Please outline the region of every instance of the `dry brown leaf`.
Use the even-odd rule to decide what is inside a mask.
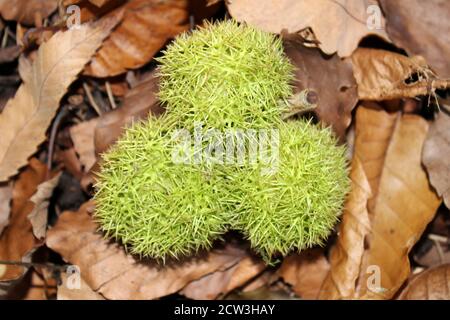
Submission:
[[[0,299],[11,300],[43,300],[54,299],[56,296],[56,281],[48,271],[42,272],[38,272],[32,268],[19,282],[4,295],[0,297]]]
[[[336,299],[355,296],[355,286],[360,272],[359,268],[364,254],[364,240],[370,231],[370,225],[369,214],[367,208],[367,201],[372,197],[369,181],[359,158],[355,155],[352,161],[352,166],[350,175],[352,191],[347,198],[344,210],[337,243],[333,248],[330,255],[330,260],[331,268],[322,285],[319,296],[320,299]]]
[[[409,283],[402,292],[399,297],[400,300],[450,300],[450,264],[445,264],[429,269],[428,269],[413,277]]]
[[[83,175],[83,170],[82,165],[80,161],[74,148],[69,148],[71,149],[63,150],[58,150],[57,154],[56,155],[57,160],[55,160],[59,163],[62,163],[65,169],[74,177],[78,180],[81,180]]]
[[[163,46],[169,39],[188,29],[189,25],[188,1],[184,0],[170,0],[162,2],[158,0],[130,0],[118,9],[125,11],[123,20],[112,33],[92,60],[92,62],[86,67],[85,74],[97,77],[104,77],[115,76],[125,72],[130,69],[135,69],[140,67],[149,62],[153,57]]]
[[[424,146],[422,161],[426,168],[430,178],[430,182],[436,190],[438,194],[442,197],[447,207],[450,208],[450,116],[442,110],[433,123],[432,123],[426,140]]]
[[[181,262],[175,262],[162,266],[157,264],[153,261],[145,260],[140,261],[125,252],[124,248],[104,238],[102,234],[97,232],[98,228],[89,213],[94,210],[94,202],[88,202],[77,212],[67,212],[62,214],[54,228],[48,231],[47,238],[47,246],[60,254],[67,261],[79,267],[81,272],[81,276],[88,285],[96,292],[108,299],[154,299],[174,293],[180,290],[189,283],[217,270],[230,268],[247,256],[247,252],[237,247],[229,245],[222,249],[217,249]]]
[[[330,55],[337,52],[340,57],[349,57],[357,47],[361,39],[369,35],[376,35],[388,41],[388,36],[384,29],[385,22],[384,17],[380,14],[380,29],[369,30],[367,22],[370,16],[367,12],[367,8],[372,5],[378,5],[376,0],[349,1],[343,0],[234,0],[228,3],[228,8],[232,16],[239,21],[244,21],[270,32],[280,33],[284,30],[294,33],[309,27],[313,30],[322,51]]]
[[[120,136],[123,132],[125,127],[129,125],[133,122],[143,118],[147,116],[149,112],[155,115],[161,114],[164,111],[158,102],[156,95],[158,78],[157,80],[153,71],[147,75],[133,88],[129,91],[125,97],[121,107],[101,116],[95,131],[95,152],[98,154],[105,152]]]
[[[103,6],[107,3],[111,1],[112,0],[89,0],[90,2],[98,7],[102,7]]]
[[[80,282],[80,289],[72,289],[67,285],[68,277],[67,273],[61,273],[61,283],[58,287],[57,292],[57,300],[106,300],[101,295],[93,291],[81,277]]]
[[[99,118],[94,118],[94,119],[80,123],[70,128],[70,134],[76,151],[80,158],[80,161],[83,166],[83,171],[87,172],[93,167],[97,160],[95,152],[94,138],[94,134],[98,123],[99,123]]]
[[[433,93],[437,89],[442,89],[450,87],[450,81],[438,79],[434,77],[425,60],[421,56],[417,56],[409,58],[400,54],[384,50],[364,48],[359,48],[352,54],[352,59],[354,74],[358,87],[358,91],[359,99],[379,101],[409,97],[413,98],[420,95],[425,95]],[[415,73],[419,76],[419,80],[407,83]]]
[[[292,285],[294,292],[303,299],[316,299],[322,284],[330,268],[329,264],[322,249],[311,249],[298,254],[293,254],[285,258],[280,268],[276,273],[283,278],[285,282]]]
[[[16,1],[8,0],[0,0],[0,13],[2,17],[6,20],[12,20],[20,22],[27,25],[34,25],[37,19],[40,21],[48,17],[51,13],[55,11],[57,7],[58,0],[14,0]]]
[[[12,197],[12,186],[7,184],[2,184],[4,185],[0,185],[0,237],[2,233],[4,228],[8,225],[9,221],[10,211],[10,204]]]
[[[204,300],[211,300],[215,299],[221,295],[225,295],[237,288],[242,286],[263,271],[267,267],[261,260],[248,256],[243,259],[236,264],[225,270],[219,270],[211,274],[205,276],[188,284],[180,293],[191,299]]]
[[[39,48],[37,56],[32,66],[24,72],[24,82],[18,90],[15,97],[9,101],[0,116],[0,126],[2,130],[2,138],[0,142],[0,181],[5,181],[11,176],[16,174],[19,168],[25,165],[27,160],[36,150],[39,144],[45,140],[45,133],[53,117],[59,106],[59,102],[70,84],[76,79],[77,75],[92,56],[118,20],[111,19],[99,24],[92,25],[86,24],[77,29],[72,29],[65,32],[59,32]]]
[[[52,195],[54,190],[58,184],[61,176],[61,172],[52,178],[40,184],[37,188],[36,193],[29,200],[34,203],[34,207],[28,217],[32,226],[33,234],[38,239],[44,239],[47,231],[48,213],[48,207],[50,202],[50,198]]]
[[[18,58],[21,52],[21,50],[20,46],[9,46],[11,47],[1,48],[0,49],[0,64],[7,63],[11,62]]]
[[[0,260],[5,261],[20,261],[27,260],[29,255],[40,243],[33,234],[33,228],[28,216],[35,206],[31,199],[36,192],[39,185],[45,181],[47,172],[46,165],[33,158],[30,160],[29,165],[19,176],[14,185],[10,222],[7,228],[5,229],[0,238]],[[3,272],[0,272],[0,282],[14,280],[19,278],[25,273],[25,269],[20,266],[7,265],[3,267]]]
[[[386,15],[387,25],[387,32],[394,43],[398,46],[405,49],[410,55],[422,55],[441,78],[450,78],[450,65],[448,61],[450,54],[450,21],[448,18],[450,15],[450,2],[445,0],[430,0],[426,1],[418,0],[379,0]]]
[[[392,298],[410,274],[409,252],[433,217],[441,201],[431,188],[424,170],[421,165],[421,152],[429,126],[423,118],[415,115],[389,115],[384,111],[359,107],[356,114],[356,128],[355,149],[352,172],[353,190],[347,202],[337,244],[332,250],[330,259],[331,270],[324,283],[320,297],[328,299],[345,298],[384,299]],[[380,126],[386,128],[390,135],[379,135]],[[374,164],[381,161],[382,165]]]
[[[336,55],[330,58],[325,58],[318,49],[306,48],[299,42],[295,36],[289,36],[285,41],[285,49],[286,53],[296,67],[296,74],[295,93],[299,92],[305,89],[315,92],[318,96],[318,102],[315,111],[320,119],[325,123],[333,126],[333,128],[342,141],[345,139],[345,132],[351,121],[351,113],[358,101],[356,85],[351,64],[347,61],[339,59]]]

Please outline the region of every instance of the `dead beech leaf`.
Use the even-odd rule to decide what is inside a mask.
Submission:
[[[218,270],[188,284],[180,293],[191,299],[204,300],[211,300],[215,299],[221,295],[225,295],[237,288],[242,286],[263,271],[267,267],[262,261],[252,257],[247,256],[236,264],[225,270]]]
[[[80,280],[80,289],[75,289],[68,287],[68,277],[67,273],[62,273],[61,278],[62,284],[58,285],[57,294],[57,300],[106,300],[101,295],[93,291],[86,283],[81,277]]]
[[[322,288],[320,298],[329,299],[343,298],[386,299],[392,298],[408,277],[410,272],[408,254],[434,216],[441,201],[431,188],[424,170],[421,165],[421,152],[428,129],[428,123],[420,116],[395,114],[395,117],[382,110],[374,110],[360,106],[356,114],[356,132],[352,174],[353,189],[347,201],[337,243],[332,250],[330,259],[331,270]],[[391,134],[381,135],[376,133],[383,127]],[[375,164],[382,161],[382,165]]]
[[[450,208],[450,116],[442,110],[431,125],[424,147],[422,161],[426,168],[430,178],[430,182],[436,190],[438,194],[442,197],[447,207]]]
[[[436,78],[428,67],[426,62],[421,56],[417,56],[409,58],[400,54],[384,50],[365,48],[359,48],[352,55],[352,59],[354,74],[358,87],[358,95],[360,100],[370,100],[379,101],[403,98],[413,98],[420,95],[425,95],[433,93],[437,89],[444,89],[450,87],[450,81]],[[407,83],[415,73],[419,76],[419,80],[411,83]]]
[[[32,226],[33,233],[37,239],[41,239],[45,238],[46,233],[47,229],[48,215],[48,209],[50,197],[52,196],[54,190],[58,184],[61,176],[61,172],[51,179],[46,181],[39,185],[38,185],[36,193],[29,200],[34,203],[34,208],[28,216]]]
[[[39,184],[44,183],[47,172],[46,165],[33,158],[29,161],[29,166],[19,175],[17,181],[14,183],[10,222],[0,237],[0,260],[5,261],[22,261],[28,259],[27,255],[31,253],[40,243],[35,237],[33,233],[33,228],[28,216],[35,206],[31,199],[36,192]],[[25,272],[25,268],[19,266],[5,265],[2,274],[0,277],[0,282],[19,279]]]
[[[38,51],[37,56],[33,64],[24,75],[24,82],[18,90],[15,97],[8,102],[0,116],[0,128],[2,128],[2,138],[0,142],[0,181],[5,181],[11,176],[16,174],[19,168],[26,164],[27,159],[35,152],[39,144],[45,140],[45,133],[53,117],[59,106],[59,102],[70,84],[75,80],[77,75],[95,52],[117,21],[113,20],[106,20],[102,23],[93,25],[87,23],[79,28],[57,33],[47,42],[41,45]]]
[[[448,18],[450,15],[450,2],[443,0],[430,0],[426,1],[416,0],[398,0],[394,1],[386,0],[379,0],[386,15],[387,25],[387,32],[394,43],[399,47],[403,48],[411,55],[422,55],[441,78],[450,78],[450,65],[448,62],[448,56],[450,56],[450,22]]]
[[[320,43],[319,47],[325,53],[330,55],[336,53],[341,57],[349,57],[357,47],[361,39],[369,35],[376,35],[388,41],[388,36],[384,29],[385,21],[380,10],[379,21],[379,29],[369,30],[368,21],[371,17],[367,12],[369,6],[379,4],[374,0],[349,1],[343,0],[234,0],[228,3],[229,12],[238,21],[243,21],[269,32],[280,33],[284,30],[290,33],[295,33],[309,27],[313,30],[315,36]]]
[[[399,297],[400,300],[450,300],[450,264],[446,264],[428,269],[414,276],[402,292]]]
[[[9,0],[0,0],[0,13],[2,17],[6,20],[12,20],[28,25],[33,25],[36,21],[37,18],[40,21],[48,17],[51,13],[55,11],[57,7],[58,0],[17,0],[13,1]]]
[[[95,118],[88,121],[83,122],[74,126],[70,128],[70,133],[74,146],[75,150],[80,157],[80,161],[83,166],[83,170],[87,172],[92,168],[97,160],[95,152],[94,139],[94,135],[96,127],[99,121],[99,118]]]
[[[92,62],[85,68],[85,74],[97,77],[106,77],[115,76],[125,72],[130,69],[135,69],[140,67],[149,62],[153,57],[163,46],[169,39],[188,29],[188,1],[184,0],[170,0],[162,2],[158,0],[130,0],[119,8],[125,11],[123,19],[105,42],[97,54],[93,57]]]
[[[21,50],[20,46],[9,46],[11,47],[1,48],[0,49],[0,64],[7,63],[11,62],[18,58],[21,52]]]
[[[48,231],[46,243],[48,247],[57,252],[67,261],[75,265],[79,266],[82,278],[93,290],[108,299],[156,299],[179,291],[189,283],[217,270],[230,268],[247,256],[246,251],[237,247],[229,245],[222,249],[217,249],[184,261],[171,263],[164,266],[159,265],[153,261],[147,260],[136,260],[133,256],[126,254],[124,248],[113,242],[105,239],[101,233],[97,232],[98,228],[89,213],[94,210],[94,202],[88,202],[80,208],[79,212],[66,212],[62,214],[54,228]]]
[[[317,106],[315,111],[320,119],[325,123],[332,126],[337,135],[340,137],[342,142],[345,138],[346,130],[351,121],[351,112],[356,105],[358,100],[356,84],[353,74],[352,65],[347,61],[340,59],[335,55],[326,59],[318,49],[304,47],[301,43],[297,41],[295,36],[290,35],[284,40],[286,53],[296,68],[295,74],[296,76],[295,91],[296,93],[306,89],[315,92],[318,96]]]
[[[359,158],[356,154],[353,158],[350,176],[351,180],[351,193],[348,195],[344,209],[337,242],[330,252],[330,261],[331,267],[329,272],[324,281],[320,290],[319,299],[336,299],[355,296],[355,285],[360,273],[360,266],[364,253],[364,240],[370,231],[370,225],[369,214],[367,210],[367,201],[372,197],[369,181]]]
[[[1,185],[0,186],[0,237],[2,233],[4,228],[8,225],[10,213],[10,204],[12,197],[12,189],[11,185],[5,184]]]
[[[311,250],[304,251],[299,254],[293,254],[285,258],[280,268],[276,273],[283,278],[285,282],[292,285],[294,292],[303,299],[316,299],[322,284],[330,268],[329,264],[322,249],[309,249]]]
[[[124,130],[124,128],[132,123],[147,116],[150,111],[155,115],[161,114],[164,111],[158,102],[156,95],[158,88],[157,84],[158,80],[153,71],[147,75],[134,87],[127,93],[120,107],[101,116],[95,129],[95,151],[97,155],[104,152],[120,137]]]

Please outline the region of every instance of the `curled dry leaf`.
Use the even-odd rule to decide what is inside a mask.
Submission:
[[[97,126],[99,122],[99,118],[95,118],[89,121],[85,121],[70,128],[70,133],[74,146],[75,150],[80,157],[80,161],[83,166],[83,171],[87,172],[93,167],[97,160],[96,158],[94,142],[94,134]]]
[[[427,62],[440,77],[446,78],[450,78],[450,65],[448,61],[450,54],[450,21],[448,18],[450,15],[450,2],[441,0],[430,0],[426,1],[416,0],[379,0],[386,15],[387,25],[387,32],[394,43],[398,46],[405,49],[410,55],[420,55],[426,58]]]
[[[340,57],[349,57],[357,47],[361,39],[369,35],[376,35],[388,41],[388,36],[384,30],[385,20],[375,0],[348,1],[342,0],[314,0],[234,0],[227,3],[230,14],[237,20],[246,22],[270,32],[280,33],[284,30],[293,33],[303,30],[308,27],[312,29],[318,41],[320,49],[327,54],[331,55],[337,52]],[[373,13],[368,14],[368,8],[375,5]],[[370,28],[368,24],[379,28]],[[374,24],[370,24],[374,18]]]
[[[392,298],[410,274],[409,252],[433,217],[441,202],[430,186],[425,172],[421,165],[421,152],[428,128],[427,122],[421,117],[414,115],[389,114],[384,111],[370,109],[360,106],[356,114],[356,126],[355,149],[351,176],[353,183],[353,189],[347,201],[337,243],[332,249],[330,257],[331,270],[325,280],[319,297],[326,299],[348,298],[381,299]]]
[[[9,0],[0,0],[0,13],[2,17],[6,20],[13,20],[28,25],[32,25],[36,22],[36,18],[39,22],[40,21],[48,17],[51,13],[55,11],[57,7],[58,0],[17,0],[13,1]]]
[[[400,300],[450,300],[450,264],[444,264],[424,271],[413,277],[411,280],[402,292],[399,297]]]
[[[360,100],[369,100],[380,101],[393,99],[412,98],[421,95],[427,95],[432,93],[437,89],[444,89],[450,87],[450,81],[436,78],[428,67],[426,61],[420,56],[411,57],[411,58],[392,52],[383,50],[364,48],[359,48],[352,54],[352,59],[354,74],[358,87],[358,95]],[[407,83],[413,79],[413,75],[418,75],[418,81]]]
[[[61,172],[49,180],[44,182],[38,186],[36,193],[29,200],[34,203],[34,208],[28,216],[31,223],[34,236],[38,239],[44,239],[46,234],[47,229],[48,215],[48,210],[49,202],[54,190],[58,184],[61,176]]]
[[[263,271],[266,267],[265,263],[251,256],[247,256],[236,264],[225,270],[219,270],[203,277],[188,284],[180,293],[191,299],[206,300],[210,300],[215,299],[221,295],[225,295],[229,293],[233,290],[244,285]]]
[[[49,41],[41,45],[38,51],[37,56],[33,64],[27,68],[23,68],[21,73],[24,82],[18,90],[14,98],[9,101],[0,115],[0,126],[2,130],[2,138],[0,142],[0,181],[4,181],[16,174],[19,168],[26,164],[27,160],[36,150],[39,144],[45,140],[45,134],[59,106],[59,102],[70,84],[76,79],[77,75],[95,52],[118,20],[106,20],[102,23],[93,25],[86,24],[77,29],[73,29],[55,34]]]
[[[12,186],[7,184],[3,184],[1,185],[0,186],[0,236],[1,236],[3,229],[8,225],[10,213],[10,204],[12,197]]]
[[[316,299],[319,293],[320,288],[330,268],[329,264],[322,249],[309,249],[311,250],[304,251],[299,254],[293,254],[285,258],[280,268],[276,273],[283,278],[285,282],[292,285],[294,292],[303,299]]]
[[[247,252],[242,249],[229,245],[222,249],[217,249],[201,255],[182,261],[170,263],[162,266],[151,260],[139,260],[126,253],[123,247],[104,238],[102,234],[97,232],[98,227],[90,215],[94,208],[94,202],[88,202],[80,208],[79,212],[66,212],[62,214],[54,228],[48,231],[46,243],[48,247],[57,252],[67,261],[80,267],[81,276],[91,289],[108,299],[156,299],[179,291],[189,283],[205,276],[218,270],[225,270],[236,264],[247,256]]]
[[[299,92],[306,89],[316,93],[319,97],[315,111],[320,119],[325,123],[332,126],[334,130],[343,142],[345,138],[345,132],[351,121],[351,113],[358,100],[356,85],[351,64],[347,61],[339,59],[336,55],[329,58],[325,58],[318,49],[308,48],[304,47],[294,35],[290,35],[284,40],[286,53],[296,68],[296,75],[295,92]]]
[[[442,197],[447,207],[450,208],[450,116],[442,110],[437,116],[436,120],[432,123],[426,140],[424,146],[422,161],[426,168],[430,178],[430,182],[436,190],[438,194]]]
[[[166,1],[152,0],[130,0],[118,9],[125,11],[123,20],[112,33],[95,56],[85,70],[86,75],[98,77],[106,77],[115,76],[125,72],[129,69],[135,69],[140,67],[149,62],[153,57],[164,45],[169,39],[188,29],[188,20],[189,15],[188,10],[188,1],[184,0],[170,0]]]
[[[0,261],[22,261],[28,259],[28,256],[40,243],[33,233],[33,228],[28,216],[36,206],[30,199],[35,194],[40,184],[45,182],[47,171],[45,164],[44,164],[34,158],[30,160],[29,165],[19,176],[14,185],[10,222],[0,237]],[[0,284],[4,281],[16,280],[22,276],[25,272],[25,268],[13,265],[0,265],[0,269],[4,269],[2,273],[0,270]]]

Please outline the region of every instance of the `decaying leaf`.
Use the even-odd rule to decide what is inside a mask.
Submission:
[[[22,23],[28,25],[33,25],[36,21],[37,18],[39,22],[40,21],[48,17],[51,13],[55,11],[57,7],[58,0],[0,0],[0,13],[2,17],[6,20],[14,20]]]
[[[54,190],[58,183],[61,175],[61,172],[49,180],[46,181],[39,185],[36,192],[29,200],[34,203],[34,207],[28,217],[31,223],[34,236],[38,239],[44,239],[46,234],[47,229],[48,215],[48,210],[49,202]]]
[[[18,90],[14,98],[9,101],[0,116],[0,128],[2,128],[2,138],[0,142],[0,181],[5,181],[11,176],[16,174],[19,168],[25,165],[27,160],[36,150],[39,144],[45,140],[45,133],[53,117],[59,106],[59,102],[70,84],[75,80],[77,75],[95,52],[117,21],[113,20],[106,20],[102,23],[93,25],[86,24],[77,29],[73,29],[55,34],[49,41],[41,45],[33,65],[24,72],[24,82]]]
[[[12,186],[7,184],[2,184],[4,185],[0,185],[0,236],[1,236],[3,229],[8,225],[10,213],[10,204],[12,197]]]
[[[450,264],[445,264],[432,268],[428,269],[413,277],[411,280],[402,292],[399,297],[400,300],[450,300]]]
[[[408,97],[413,98],[420,95],[426,95],[431,94],[437,89],[444,89],[450,87],[450,81],[436,78],[428,67],[426,61],[420,56],[410,57],[384,50],[364,48],[359,48],[353,53],[352,58],[354,74],[358,87],[358,95],[360,100],[368,100],[381,101],[385,100],[406,98]],[[414,75],[418,76],[418,81],[412,81]]]
[[[392,298],[410,274],[409,252],[433,217],[441,201],[431,188],[424,170],[421,165],[421,152],[429,126],[423,118],[415,115],[389,115],[385,111],[359,107],[356,114],[356,132],[352,174],[353,190],[347,201],[337,243],[332,250],[330,259],[331,270],[324,283],[320,296],[327,299],[346,298],[381,299]],[[378,133],[385,128],[386,134]]]
[[[319,46],[323,52],[330,55],[337,52],[340,57],[349,57],[357,47],[361,39],[369,35],[376,35],[388,41],[388,36],[384,30],[385,20],[375,0],[348,1],[342,0],[239,0],[228,1],[228,8],[232,16],[239,21],[244,21],[270,32],[280,33],[284,30],[293,33],[303,30],[308,27],[312,29],[317,39],[320,43]],[[368,8],[373,8],[370,14]]]
[[[83,122],[74,126],[70,128],[70,134],[76,151],[80,158],[80,161],[84,168],[82,169],[86,172],[90,170],[94,165],[97,160],[95,152],[94,139],[94,135],[97,125],[99,122],[99,118],[95,118],[88,121]]]
[[[4,48],[0,48],[0,64],[6,63],[14,61],[18,57],[21,52],[21,50],[20,46],[9,46],[11,47]]]
[[[29,165],[19,176],[14,185],[10,222],[0,237],[0,260],[5,261],[23,261],[28,259],[28,256],[40,243],[33,233],[33,228],[28,216],[31,213],[35,206],[31,199],[36,192],[39,185],[45,181],[47,172],[46,166],[34,158],[30,160]],[[9,265],[2,265],[3,269],[0,276],[0,282],[19,279],[25,272],[25,268],[21,266]]]
[[[154,72],[147,75],[134,87],[129,91],[125,97],[122,105],[118,108],[101,116],[95,130],[95,152],[98,154],[105,152],[120,136],[123,132],[125,127],[129,125],[133,122],[143,118],[147,116],[149,112],[155,115],[161,114],[164,111],[158,102],[156,95],[157,89],[157,79]]]
[[[303,299],[316,299],[322,284],[330,268],[329,264],[322,249],[311,249],[298,254],[293,254],[285,258],[280,268],[277,272],[284,280],[286,282],[292,285],[294,292]]]
[[[247,256],[236,264],[225,270],[219,270],[203,277],[188,284],[180,293],[191,299],[204,300],[210,300],[215,299],[221,295],[227,294],[237,288],[242,286],[263,271],[266,267],[265,263],[253,257]]]
[[[430,182],[436,190],[438,194],[442,197],[447,207],[450,208],[450,116],[442,110],[437,116],[436,120],[432,123],[426,140],[424,146],[422,161],[426,168],[430,178]]]
[[[448,18],[450,15],[450,2],[443,0],[430,0],[426,1],[416,0],[379,0],[386,15],[387,25],[387,32],[394,43],[398,46],[405,49],[410,55],[420,55],[425,57],[430,66],[434,69],[441,78],[450,78],[450,64],[447,59],[450,55],[450,21]]]
[[[61,273],[61,284],[58,285],[57,294],[57,299],[60,300],[105,300],[101,295],[93,291],[80,276],[79,282],[79,287],[75,289],[68,285],[69,279],[67,273]]]
[[[184,0],[171,0],[162,2],[158,0],[130,0],[123,5],[120,9],[125,11],[123,19],[95,56],[85,70],[85,74],[98,77],[105,77],[114,76],[125,72],[129,69],[134,69],[142,66],[150,61],[153,57],[169,39],[180,33],[188,29],[188,1]]]
[[[167,264],[163,266],[149,260],[139,260],[126,253],[124,249],[116,243],[106,240],[101,233],[97,232],[98,228],[89,213],[94,210],[94,202],[88,202],[77,212],[66,212],[62,214],[54,228],[48,231],[46,243],[48,247],[62,255],[64,259],[72,264],[79,266],[82,278],[93,290],[108,299],[154,299],[174,293],[180,290],[189,283],[216,271],[228,269],[247,256],[246,250],[230,245],[222,249],[217,249],[204,254],[200,254],[185,261]]]
[[[296,93],[306,89],[316,93],[318,97],[317,105],[315,111],[320,119],[325,123],[332,126],[337,135],[344,141],[346,130],[351,121],[351,113],[358,101],[356,85],[351,64],[347,61],[341,59],[335,55],[329,58],[325,58],[318,49],[304,47],[301,43],[297,41],[295,36],[289,36],[285,41],[285,48],[286,53],[296,67],[296,76],[295,91]]]
[[[323,283],[319,297],[321,299],[335,299],[355,296],[355,286],[360,272],[359,268],[364,254],[364,240],[370,231],[370,227],[369,214],[367,208],[367,202],[372,196],[369,182],[360,159],[355,155],[352,161],[352,167],[350,175],[352,190],[346,201],[338,241],[331,251],[330,258],[331,268]]]

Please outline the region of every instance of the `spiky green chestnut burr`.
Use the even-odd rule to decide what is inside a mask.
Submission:
[[[233,199],[237,223],[233,226],[242,231],[250,241],[253,248],[268,262],[276,255],[284,256],[294,249],[300,250],[323,243],[332,230],[342,209],[345,197],[349,188],[345,148],[336,144],[336,139],[329,128],[321,128],[307,121],[303,120],[279,124],[279,135],[278,163],[271,163],[277,167],[269,167],[267,162],[261,161],[254,167],[243,167],[239,170],[226,168],[228,199]],[[272,169],[268,174],[263,172]]]
[[[95,216],[106,236],[115,238],[125,244],[131,253],[144,257],[149,257],[163,260],[169,257],[177,258],[211,246],[212,241],[218,238],[226,231],[229,219],[222,209],[217,194],[221,186],[213,172],[201,167],[174,163],[172,157],[173,139],[171,138],[173,123],[163,117],[159,119],[153,119],[133,125],[107,153],[103,155],[103,160],[96,184],[97,192],[95,196],[97,206]]]
[[[159,97],[167,106],[168,115],[176,118],[180,127],[191,129],[197,121],[219,130],[233,127],[257,129],[271,127],[280,121],[280,115],[283,110],[284,101],[291,95],[292,89],[290,83],[293,79],[293,67],[283,52],[283,47],[280,39],[271,34],[231,20],[206,25],[206,26],[192,32],[183,34],[175,39],[159,59],[160,88]]]

